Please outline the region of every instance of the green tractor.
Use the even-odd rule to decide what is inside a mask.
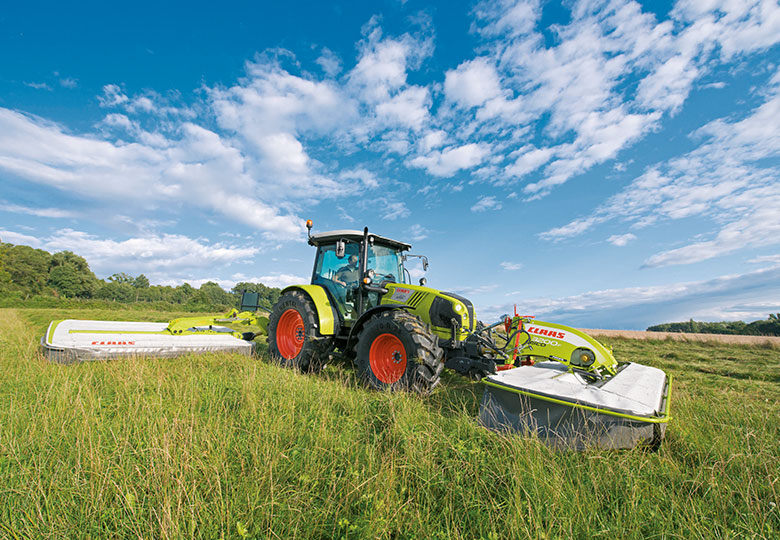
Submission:
[[[426,287],[424,278],[414,285],[404,263],[411,258],[421,258],[424,270],[429,266],[426,256],[409,254],[410,244],[363,231],[343,230],[311,234],[311,221],[307,221],[308,242],[317,249],[311,284],[286,287],[270,314],[267,328],[269,349],[272,357],[282,364],[308,372],[320,370],[330,356],[337,355],[352,360],[361,379],[376,389],[406,389],[426,393],[438,384],[441,372],[446,367],[476,379],[531,360],[531,355],[548,357],[598,374],[599,368],[611,368],[614,361],[610,351],[591,339],[583,346],[577,346],[577,330],[539,321],[536,335],[528,334],[535,327],[524,327],[522,317],[505,318],[487,328],[477,320],[473,305],[469,300],[457,294]],[[501,346],[491,330],[502,323],[508,333]],[[564,327],[574,345],[554,338]]]

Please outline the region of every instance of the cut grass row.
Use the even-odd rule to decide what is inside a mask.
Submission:
[[[319,376],[306,376],[269,364],[265,359],[215,354],[166,359],[129,359],[65,366],[47,363],[38,350],[38,340],[52,318],[160,320],[184,314],[0,309],[0,537],[17,538],[495,538],[776,538],[780,533],[778,507],[780,448],[780,363],[777,349],[719,344],[609,340],[618,358],[661,367],[674,376],[673,419],[659,453],[592,451],[580,453],[550,450],[532,438],[491,433],[475,424],[482,386],[448,374],[430,397],[368,391],[358,384],[350,366],[330,366]]]

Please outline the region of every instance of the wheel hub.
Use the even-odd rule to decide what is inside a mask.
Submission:
[[[372,343],[369,352],[369,362],[372,373],[381,382],[387,384],[392,384],[400,380],[406,371],[407,363],[407,359],[405,347],[399,338],[392,334],[386,333],[378,336]]]
[[[293,359],[298,356],[302,349],[304,344],[305,334],[305,329],[301,315],[296,309],[290,308],[283,312],[278,321],[276,331],[276,342],[280,355],[289,360]]]

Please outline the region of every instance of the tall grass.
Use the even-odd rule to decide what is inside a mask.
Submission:
[[[777,538],[780,533],[778,506],[780,448],[780,366],[777,349],[731,345],[610,340],[618,357],[661,367],[675,376],[672,422],[660,451],[552,451],[532,438],[499,435],[480,428],[475,421],[482,387],[450,374],[429,398],[369,391],[357,384],[350,366],[330,366],[320,375],[305,376],[270,364],[262,358],[214,354],[167,359],[136,358],[65,366],[47,363],[36,345],[50,317],[110,318],[111,312],[72,313],[0,309],[0,538],[395,538],[444,539],[581,538]],[[160,313],[138,314],[135,319],[154,320]]]

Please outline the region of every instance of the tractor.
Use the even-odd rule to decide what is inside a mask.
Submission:
[[[544,342],[546,336],[557,336],[557,330],[538,329],[543,335],[533,337],[523,325],[530,319],[521,317],[504,317],[497,323],[487,327],[477,320],[472,302],[457,294],[427,287],[425,277],[414,285],[405,263],[412,258],[421,258],[424,270],[428,268],[427,256],[408,254],[411,244],[363,231],[341,230],[312,234],[312,221],[307,222],[308,243],[317,249],[310,284],[286,287],[270,313],[267,329],[269,352],[280,364],[315,373],[332,357],[339,356],[354,362],[359,377],[371,387],[378,389],[407,389],[425,394],[436,386],[445,367],[476,379],[519,364],[533,362],[532,355],[551,356],[532,349],[543,347],[551,351],[556,348]],[[612,354],[595,342],[596,347],[575,347],[565,358],[552,356],[556,360],[587,370],[598,375],[598,367],[611,367]],[[506,332],[501,346],[491,330],[500,325]],[[593,348],[599,349],[600,363]],[[547,327],[556,325],[541,323]]]

